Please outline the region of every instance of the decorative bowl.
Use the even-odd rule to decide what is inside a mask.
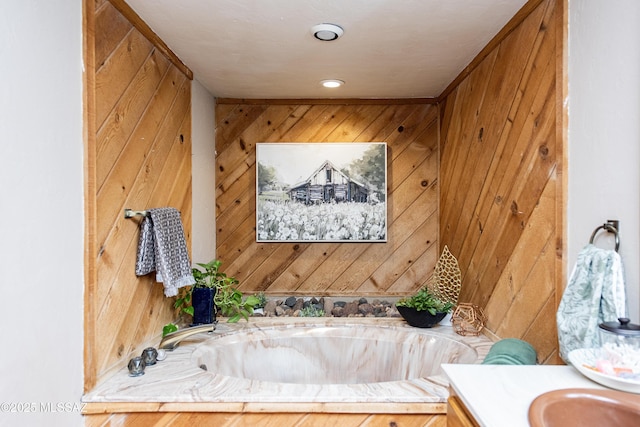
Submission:
[[[595,348],[588,348],[584,349],[576,349],[571,351],[568,356],[571,364],[582,374],[586,377],[604,386],[626,392],[640,394],[640,380],[628,378],[623,378],[613,375],[603,373],[596,370],[597,360],[602,357],[601,349]]]
[[[439,323],[448,314],[445,312],[437,312],[434,316],[426,310],[419,311],[412,307],[396,306],[397,310],[407,322],[412,326],[422,328],[430,328]]]

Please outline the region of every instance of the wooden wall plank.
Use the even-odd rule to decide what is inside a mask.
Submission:
[[[453,174],[443,178],[454,193],[443,192],[443,199],[449,200],[452,195],[462,191],[464,203],[448,203],[449,207],[454,205],[461,215],[452,215],[444,211],[442,217],[448,219],[441,224],[442,238],[452,242],[450,249],[459,254],[461,243],[469,241],[463,237],[469,232],[476,233],[485,226],[478,222],[477,205],[485,196],[486,188],[485,181],[492,178],[491,164],[496,165],[502,151],[500,146],[509,140],[501,136],[510,129],[509,123],[505,124],[504,118],[513,106],[513,101],[517,96],[525,72],[532,45],[539,31],[542,10],[536,10],[532,16],[509,36],[499,47],[494,66],[498,70],[491,74],[492,78],[487,87],[487,92],[495,95],[483,107],[473,127],[469,123],[467,132],[475,143],[466,148],[472,150],[472,154],[465,156],[471,159],[471,165],[458,160],[458,175],[467,180],[462,183],[455,180],[454,167],[445,168]],[[451,137],[453,143],[461,139],[454,133]],[[449,223],[454,218],[456,223]],[[473,179],[466,178],[473,175]],[[442,158],[447,158],[446,153]],[[475,226],[473,230],[468,229]],[[454,153],[457,159],[458,154]]]
[[[553,170],[553,164],[547,161],[549,157],[554,158],[554,106],[552,87],[547,86],[541,88],[540,96],[534,100],[529,116],[542,113],[540,127],[527,129],[518,139],[518,147],[521,142],[527,144],[526,149],[516,151],[505,166],[506,173],[497,194],[503,196],[504,203],[493,205],[486,220],[485,237],[479,241],[476,251],[483,253],[499,251],[507,258],[511,254],[517,241],[517,236],[530,216],[543,189]],[[495,255],[492,259],[485,257],[474,267],[480,275],[479,287],[494,285],[493,279],[505,265]],[[487,300],[487,292],[474,299],[475,291],[470,299],[484,305]],[[546,83],[551,84],[554,79],[549,79]],[[471,272],[473,268],[469,268],[467,272]]]
[[[449,85],[437,98],[438,102],[442,102],[442,100],[448,97],[451,92],[459,85],[461,81],[468,77],[486,57],[489,53],[493,51],[503,40],[509,36],[511,32],[520,27],[539,6],[541,2],[546,0],[528,0],[523,6],[483,49],[474,59]]]
[[[419,287],[428,277],[416,278],[416,274],[431,273],[434,265],[412,270],[413,280],[407,281],[404,274],[414,259],[433,260],[432,256],[422,256],[438,239],[437,215],[438,171],[438,109],[431,104],[373,103],[351,104],[289,104],[281,102],[272,104],[240,104],[233,108],[227,103],[216,112],[219,166],[216,172],[217,200],[217,257],[223,261],[223,271],[240,279],[240,289],[246,293],[264,291],[268,294],[329,295],[355,295],[363,291],[385,296],[395,280],[404,276],[403,282],[393,288],[396,293],[405,294]],[[388,217],[390,242],[380,244],[352,243],[256,243],[255,235],[255,144],[259,142],[375,142],[388,143]],[[395,262],[383,263],[388,258]]]
[[[554,315],[558,274],[557,236],[564,234],[557,210],[563,196],[556,188],[556,169],[563,166],[558,154],[562,149],[562,141],[556,138],[558,94],[556,86],[557,59],[556,54],[558,21],[555,17],[555,0],[531,2],[527,14],[493,49],[485,52],[472,71],[451,88],[442,103],[441,152],[441,175],[444,182],[440,202],[440,246],[447,245],[458,258],[463,277],[460,300],[483,306],[488,316],[487,330],[495,336],[528,339],[536,346],[540,361],[556,363],[557,344]],[[473,81],[485,82],[484,86]]]
[[[99,191],[111,169],[132,135],[136,126],[140,124],[141,117],[151,101],[151,97],[155,94],[160,82],[168,69],[169,62],[156,52],[152,52],[122,96],[120,101],[105,120],[98,131],[96,147],[98,161],[96,175],[97,186]]]
[[[96,32],[97,34],[95,46],[96,66],[100,68],[109,56],[115,49],[121,40],[125,38],[126,34],[130,32],[134,26],[107,1],[104,1],[96,11]]]
[[[143,427],[154,426],[187,427],[195,425],[214,425],[220,427],[234,427],[248,425],[262,427],[277,427],[281,426],[294,427],[311,426],[318,427],[332,427],[338,425],[342,427],[387,427],[391,426],[406,427],[447,427],[446,414],[368,414],[334,413],[248,413],[241,414],[231,413],[212,413],[182,412],[180,413],[139,413],[85,416],[87,426],[98,427],[98,426]]]
[[[467,95],[458,114],[462,117],[465,117],[464,128],[460,128],[461,133],[452,137],[459,148],[456,158],[456,162],[452,165],[451,172],[443,188],[443,197],[450,202],[442,206],[442,218],[458,217],[462,212],[455,216],[449,211],[459,209],[468,194],[470,183],[474,181],[475,175],[475,164],[478,158],[478,152],[486,150],[483,144],[483,132],[479,131],[485,123],[478,124],[481,118],[481,114],[488,106],[484,104],[485,98],[495,65],[496,53],[492,53],[465,81],[465,88]],[[450,234],[455,235],[457,222],[447,224],[446,233],[443,233],[443,238]],[[451,249],[457,252],[457,247],[453,246]]]
[[[88,139],[94,156],[87,156],[87,169],[96,172],[88,176],[88,199],[94,203],[93,215],[88,215],[89,228],[94,231],[88,234],[88,269],[96,274],[87,284],[87,295],[85,370],[85,388],[89,389],[115,369],[121,368],[132,355],[140,352],[150,339],[159,337],[162,325],[174,319],[172,303],[164,297],[162,285],[155,282],[153,274],[139,278],[134,275],[140,218],[125,219],[123,213],[125,207],[141,210],[154,207],[173,206],[181,211],[188,247],[191,239],[191,97],[189,77],[178,69],[110,3],[104,1],[96,3],[98,10],[88,7],[90,24],[97,24],[100,29],[90,45],[100,61],[92,70],[92,82],[87,90],[95,97],[91,133]]]
[[[426,218],[398,248],[390,254],[388,253],[382,264],[372,271],[367,274],[368,277],[363,279],[356,292],[365,295],[383,295],[389,291],[389,289],[398,290],[402,289],[406,292],[412,292],[420,283],[411,283],[408,289],[404,289],[399,286],[392,287],[396,280],[404,274],[409,266],[427,249],[433,246],[433,244],[437,239],[437,229],[438,225],[437,210],[433,214]]]
[[[187,79],[192,80],[193,78],[193,73],[164,42],[137,14],[126,2],[125,0],[109,0],[112,5],[129,21],[133,24],[137,31],[144,36],[166,57],[172,62],[173,66],[179,70]]]
[[[569,0],[556,0],[556,20],[553,24],[556,29],[556,112],[556,141],[568,141],[568,104],[567,100],[569,96],[568,84],[568,14]],[[553,304],[554,308],[559,306],[564,290],[565,282],[567,275],[567,248],[565,235],[567,217],[565,213],[565,202],[568,198],[568,175],[565,171],[568,165],[568,150],[566,144],[561,143],[556,146],[557,166],[555,171],[556,193],[556,236],[556,285],[555,300]],[[555,357],[559,360],[557,353]]]
[[[166,137],[168,133],[162,133],[162,125],[166,119],[171,121],[173,126],[177,126],[176,121],[181,119],[168,114],[173,102],[182,87],[183,91],[181,102],[184,109],[187,104],[185,89],[186,79],[178,84],[168,74],[169,78],[163,79],[153,103],[149,107],[141,117],[141,122],[129,139],[121,154],[114,163],[108,176],[98,192],[98,208],[105,220],[98,223],[98,240],[102,246],[106,240],[109,232],[116,219],[122,216],[122,209],[126,199],[150,153],[154,150],[154,143],[160,138]]]
[[[121,40],[116,49],[100,68],[96,69],[96,115],[97,125],[101,126],[104,120],[112,109],[126,88],[133,79],[141,66],[153,50],[153,45],[142,35],[136,31],[130,31],[125,38]]]
[[[85,212],[84,231],[85,246],[83,260],[85,266],[84,281],[84,344],[83,348],[84,376],[83,391],[88,392],[96,382],[97,374],[97,361],[93,356],[96,338],[95,314],[97,301],[92,297],[96,294],[97,284],[95,257],[97,243],[95,238],[96,218],[96,149],[95,88],[95,5],[94,0],[84,0],[82,9],[83,29],[83,52],[85,72],[83,74],[83,129],[84,155],[84,208]]]
[[[523,155],[532,152],[532,132],[537,131],[532,118],[539,114],[539,110],[545,106],[548,99],[548,88],[539,89],[541,84],[551,84],[548,65],[551,58],[546,55],[541,58],[542,64],[536,64],[537,73],[532,73],[533,79],[526,81],[526,88],[520,101],[514,116],[507,118],[509,133],[502,133],[500,140],[494,141],[500,147],[489,166],[475,215],[479,223],[479,227],[471,227],[467,230],[477,237],[465,236],[464,250],[460,254],[460,259],[463,272],[478,269],[483,272],[489,257],[483,258],[485,262],[481,265],[469,265],[474,252],[486,253],[487,245],[493,245],[496,241],[496,237],[502,233],[512,205],[515,200],[515,195],[511,193],[516,183],[515,174],[527,172],[521,168]]]
[[[548,251],[548,245],[551,240],[555,246],[555,189],[552,185],[547,185],[538,205],[527,224],[515,250],[496,286],[486,307],[486,311],[491,313],[487,326],[496,332],[500,328],[507,313],[513,310],[513,302],[516,297],[523,287],[530,286],[534,287],[543,286],[538,282],[531,282],[530,277],[536,265],[541,259],[541,255]]]
[[[130,280],[134,271],[137,248],[137,220],[119,219],[135,231],[129,239],[117,238],[116,242],[128,241],[129,245],[123,254],[119,248],[114,250],[111,246],[111,239],[106,243],[103,255],[105,259],[120,259],[120,264],[103,262],[101,269],[106,273],[102,278],[102,283],[111,283],[103,306],[98,315],[98,333],[105,337],[101,341],[105,345],[100,349],[111,354],[112,358],[105,360],[104,373],[110,368],[109,360],[140,352],[138,346],[145,341],[134,336],[154,331],[160,332],[165,322],[157,319],[166,319],[172,313],[170,300],[156,307],[148,301],[160,301],[164,299],[161,285],[157,284],[152,275],[142,278],[139,284],[131,285]],[[135,194],[147,196],[147,200],[137,206],[180,206],[186,237],[190,239],[191,211],[190,185],[191,163],[190,149],[181,140],[180,135],[190,139],[190,110],[186,104],[175,104],[179,111],[172,110],[172,116],[178,118],[182,115],[182,125],[176,129],[171,128],[161,139],[162,144],[155,144],[154,156],[150,156],[147,165],[143,167],[144,177],[138,180],[132,189]],[[113,318],[113,311],[126,307],[127,317]],[[108,333],[116,329],[118,334]],[[111,341],[107,337],[114,337]]]

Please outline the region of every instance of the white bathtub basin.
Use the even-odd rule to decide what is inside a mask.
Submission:
[[[361,384],[427,378],[441,373],[440,365],[444,363],[475,363],[479,354],[469,345],[445,336],[435,330],[419,333],[413,328],[384,327],[368,324],[352,324],[350,325],[290,327],[283,326],[250,330],[240,334],[235,333],[216,336],[197,346],[191,357],[192,363],[216,374],[248,380],[302,384]]]
[[[285,411],[391,413],[425,412],[434,408],[443,413],[448,395],[448,382],[439,365],[445,363],[480,363],[492,344],[486,337],[463,337],[456,334],[450,326],[438,326],[430,329],[412,328],[402,319],[300,318],[262,318],[236,324],[219,323],[214,335],[198,334],[186,340],[163,361],[147,368],[143,376],[132,378],[125,367],[84,396],[83,401],[91,403],[94,411],[108,411],[127,402],[137,408],[143,401],[145,410],[264,412]]]

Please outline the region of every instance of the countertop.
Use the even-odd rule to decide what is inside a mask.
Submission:
[[[531,403],[537,396],[549,391],[568,388],[585,388],[602,389],[606,388],[586,378],[571,366],[528,365],[524,366],[498,365],[461,365],[445,364],[443,368],[450,381],[450,385],[475,419],[481,426],[494,427],[529,427],[528,410]]]

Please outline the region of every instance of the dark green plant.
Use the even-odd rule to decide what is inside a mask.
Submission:
[[[220,271],[221,261],[217,260],[213,260],[207,264],[199,263],[195,264],[201,268],[193,267],[192,273],[196,282],[193,286],[183,288],[175,302],[174,307],[187,314],[193,315],[193,307],[191,304],[192,292],[194,287],[210,288],[215,288],[216,292],[214,298],[214,303],[219,310],[222,316],[228,317],[228,322],[232,323],[237,322],[243,317],[246,321],[253,312],[254,307],[259,303],[259,299],[255,296],[250,296],[245,299],[242,293],[234,286],[239,283],[236,278],[228,276],[224,273]]]
[[[401,306],[414,308],[418,311],[428,311],[431,315],[435,315],[438,312],[443,313],[441,312],[449,313],[455,304],[449,302],[441,301],[425,287],[424,287],[415,294],[411,296],[405,297],[396,302],[396,306]]]
[[[254,295],[257,298],[258,302],[254,307],[254,309],[260,308],[264,308],[268,300],[264,292],[260,292]]]
[[[183,313],[193,316],[194,312],[194,309],[191,303],[192,294],[193,286],[187,286],[179,289],[178,291],[178,295],[174,304],[174,308]]]
[[[165,325],[164,324],[162,336],[164,336],[163,337],[170,333],[176,332],[179,329],[177,325],[173,323],[170,323]]]
[[[325,313],[324,310],[316,308],[317,307],[312,306],[308,306],[301,309],[299,313],[299,317],[324,317]]]

